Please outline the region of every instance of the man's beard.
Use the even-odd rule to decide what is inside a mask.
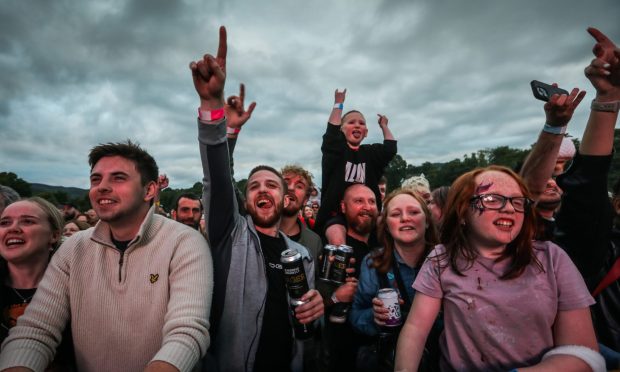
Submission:
[[[359,215],[354,218],[350,219],[348,222],[350,228],[360,235],[366,235],[370,234],[373,230],[375,226],[376,219],[375,217],[368,215],[372,218],[366,218],[360,219]]]
[[[535,208],[546,211],[555,211],[560,207],[563,192],[559,186],[554,182],[549,181],[544,191],[540,196]]]
[[[198,230],[200,221],[197,222],[193,219],[183,219],[185,220],[177,221],[193,228],[194,229]]]
[[[282,215],[286,217],[292,217],[298,215],[299,211],[301,210],[301,206],[296,203],[298,202],[291,200],[288,205],[282,209]]]
[[[539,199],[535,207],[543,210],[550,211],[554,211],[558,209],[561,203],[561,199],[562,195],[560,192],[556,192],[555,195],[547,193],[543,194]]]
[[[536,208],[543,210],[550,211],[556,211],[559,207],[561,203],[561,199],[557,199],[557,200],[544,201],[540,200],[536,205]]]
[[[270,228],[276,225],[280,220],[281,215],[283,210],[283,200],[279,203],[274,203],[274,209],[272,213],[266,216],[260,216],[254,205],[248,205],[248,213],[252,218],[254,224],[259,227],[264,228]]]

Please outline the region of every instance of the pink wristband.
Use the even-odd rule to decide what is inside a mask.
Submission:
[[[241,128],[233,128],[227,127],[227,129],[226,133],[229,134],[236,134],[240,133]]]
[[[198,112],[198,114],[199,120],[204,121],[210,122],[220,120],[225,116],[225,112],[223,108],[218,109],[210,111],[206,110],[201,110],[199,107]]]

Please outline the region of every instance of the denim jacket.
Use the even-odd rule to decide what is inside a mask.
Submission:
[[[374,336],[378,334],[378,327],[374,321],[372,305],[372,299],[376,297],[377,293],[380,288],[380,281],[376,269],[369,266],[372,262],[371,253],[364,258],[364,262],[361,266],[361,271],[357,290],[354,299],[349,320],[352,325],[357,331],[370,336]],[[402,259],[396,250],[394,250],[395,263],[397,264],[409,297],[412,302],[415,292],[412,286],[419,270],[408,266]],[[386,275],[392,287],[398,291],[394,272],[391,268]]]

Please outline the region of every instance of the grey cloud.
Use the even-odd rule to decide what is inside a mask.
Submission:
[[[616,19],[620,5],[614,0],[569,4],[557,0],[545,2],[491,3],[485,1],[445,2],[392,0],[376,1],[301,2],[278,0],[268,4],[237,0],[209,2],[152,0],[80,2],[39,0],[7,3],[0,10],[0,145],[0,169],[12,169],[26,180],[84,187],[87,181],[86,153],[96,143],[132,138],[142,143],[156,158],[163,172],[169,173],[173,187],[188,187],[201,178],[195,128],[195,113],[198,102],[187,66],[190,61],[217,50],[218,26],[226,23],[229,32],[228,77],[226,94],[237,94],[239,81],[246,84],[249,101],[259,102],[254,116],[243,131],[235,154],[236,174],[242,179],[257,162],[279,166],[292,161],[308,167],[320,181],[320,143],[336,88],[348,88],[346,108],[360,108],[370,124],[368,143],[382,140],[374,120],[377,112],[388,114],[402,157],[417,164],[423,161],[445,161],[479,149],[501,145],[526,147],[533,142],[544,120],[541,103],[532,99],[528,84],[533,79],[592,89],[583,75],[593,42],[584,28],[594,24],[620,42]],[[571,131],[580,136],[587,114],[584,101],[571,124]]]

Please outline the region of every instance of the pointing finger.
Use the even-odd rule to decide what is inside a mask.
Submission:
[[[219,43],[218,47],[217,58],[223,62],[222,68],[225,69],[226,65],[227,47],[227,34],[225,26],[221,26],[219,30]]]
[[[593,27],[589,27],[587,30],[590,35],[598,42],[604,43],[605,42],[611,42],[607,37],[607,36],[597,29]]]
[[[241,83],[240,86],[240,93],[239,95],[242,106],[243,105],[245,97],[245,87],[243,83]]]

